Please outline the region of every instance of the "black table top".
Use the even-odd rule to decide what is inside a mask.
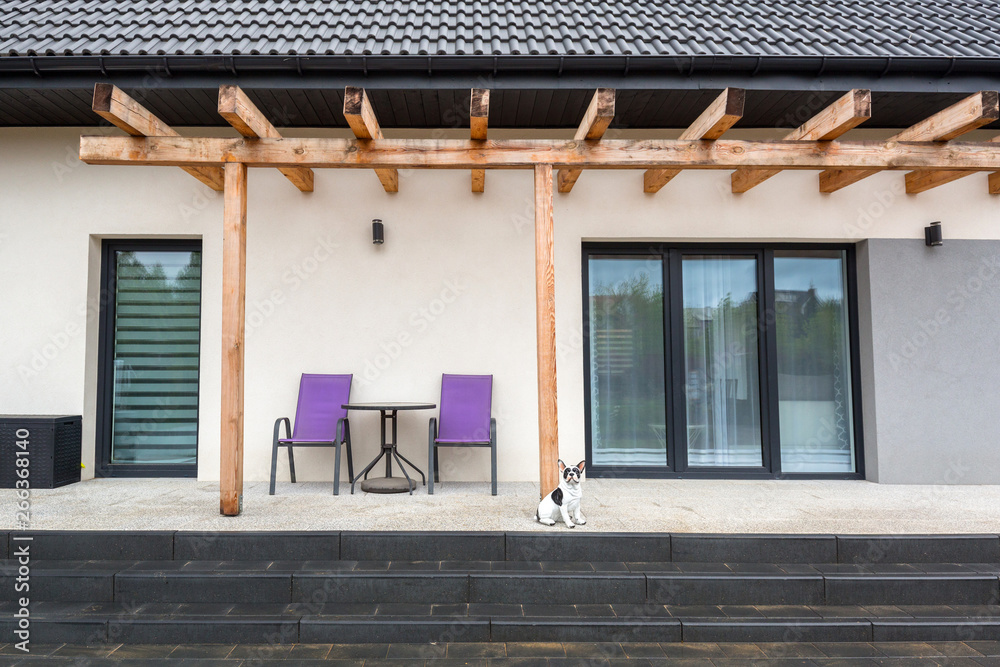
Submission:
[[[419,410],[432,409],[436,408],[436,404],[431,403],[409,402],[366,402],[362,403],[353,403],[343,404],[341,407],[348,410],[376,410],[385,411],[408,410]]]

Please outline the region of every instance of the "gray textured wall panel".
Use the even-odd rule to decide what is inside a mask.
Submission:
[[[866,416],[875,415],[875,442],[866,441],[867,459],[873,468],[868,477],[884,483],[953,484],[1000,484],[1000,295],[1000,241],[946,240],[942,247],[927,248],[921,240],[872,239],[859,252],[859,290],[864,294],[868,282],[871,324],[871,384],[865,382]],[[865,310],[866,295],[862,294],[858,304]],[[862,334],[862,362],[866,336]]]

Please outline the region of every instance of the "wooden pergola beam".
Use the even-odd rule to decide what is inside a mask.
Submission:
[[[945,142],[990,123],[1000,118],[1000,108],[997,91],[980,91],[891,137],[889,141],[904,142]],[[855,171],[851,172],[838,169],[822,171],[819,176],[820,192],[831,193],[874,174],[877,170]]]
[[[745,90],[737,88],[726,88],[713,102],[680,136],[679,140],[717,140],[743,116],[745,101]],[[644,193],[656,193],[683,170],[677,169],[649,169],[644,174]]]
[[[384,136],[373,108],[367,96],[365,89],[349,86],[345,88],[344,107],[343,112],[348,123],[356,137],[361,141],[383,140]],[[376,168],[375,172],[386,192],[391,193],[398,192],[398,171],[394,168]]]
[[[615,89],[599,88],[595,93],[574,136],[574,141],[586,141],[597,142],[602,138],[615,115]],[[582,172],[580,168],[565,168],[558,171],[558,192],[563,193],[569,193]]]
[[[471,89],[470,103],[470,131],[471,139],[475,141],[485,141],[487,137],[490,93],[488,89],[475,89]],[[471,188],[473,193],[483,193],[485,186],[485,169],[472,169],[471,174]]]
[[[222,312],[222,360],[220,460],[220,512],[225,515],[235,516],[241,512],[243,484],[244,369],[246,266],[247,166],[240,163],[227,163],[225,167],[225,184],[223,226],[223,252],[222,273],[223,289]]]
[[[829,141],[837,138],[871,117],[871,91],[866,89],[854,89],[839,98],[805,123],[784,137],[785,141]],[[733,193],[744,193],[780,172],[780,169],[745,169],[737,169],[731,176],[732,188]]]
[[[549,493],[557,487],[559,482],[558,459],[558,432],[555,315],[554,258],[553,181],[553,167],[547,163],[534,166],[535,262],[537,363],[539,441],[540,497]]]
[[[917,194],[959,179],[969,175],[974,172],[956,171],[932,171],[920,170],[907,173],[905,176],[906,193],[911,194]],[[1000,137],[996,137],[991,140],[993,142],[1000,142]],[[991,186],[990,194],[999,194],[993,191]]]
[[[283,138],[278,131],[239,86],[224,84],[219,87],[218,112],[224,118],[243,136],[250,139],[266,138],[275,139]],[[278,170],[299,189],[304,192],[312,192],[314,188],[314,172],[308,168],[282,168]]]
[[[395,139],[372,142],[327,138],[258,139],[195,137],[151,137],[147,138],[82,136],[79,158],[89,164],[125,164],[159,166],[216,166],[229,162],[241,162],[253,167],[361,168],[366,169],[429,168],[439,169],[510,168],[532,169],[538,164],[551,164],[557,167],[616,169],[674,168],[731,170],[746,167],[817,170],[827,169],[880,170],[949,169],[965,171],[1000,171],[1000,145],[989,142],[884,142],[862,141],[804,142],[718,140],[713,142],[670,140],[610,140],[591,142],[540,140],[492,140],[485,143],[468,140]]]
[[[99,115],[132,136],[140,137],[179,136],[170,126],[120,89],[110,83],[96,83],[94,90],[92,110]],[[223,169],[215,167],[182,167],[182,169],[215,191],[222,191],[224,187]]]

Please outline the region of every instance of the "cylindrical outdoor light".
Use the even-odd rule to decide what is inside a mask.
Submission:
[[[384,227],[381,219],[373,219],[372,224],[372,228],[373,244],[379,245],[384,243]]]
[[[925,229],[925,242],[926,246],[939,246],[943,245],[941,226],[940,220],[932,223],[927,227]]]

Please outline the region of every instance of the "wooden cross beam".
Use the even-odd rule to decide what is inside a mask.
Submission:
[[[891,137],[889,141],[906,142],[945,142],[996,120],[1000,117],[1000,108],[997,91],[980,91]],[[877,170],[844,171],[838,168],[821,172],[819,176],[820,192],[831,193],[874,174]]]
[[[472,89],[470,100],[470,129],[471,139],[477,141],[486,141],[487,135],[490,91],[486,89]],[[479,193],[484,192],[485,184],[485,169],[473,169],[471,173],[471,182],[472,192]]]
[[[344,113],[346,119],[356,137],[366,143],[372,140],[383,140],[384,137],[373,108],[364,89],[350,86],[345,88]],[[386,192],[393,193],[398,191],[398,170],[393,168],[375,169],[375,172]]]
[[[602,138],[613,119],[615,112],[615,89],[600,88],[596,91],[574,136],[574,141],[598,141]],[[563,193],[569,193],[582,172],[582,169],[572,168],[558,170],[558,192]]]
[[[222,85],[219,90],[218,111],[241,135],[250,139],[265,138],[280,139],[281,135],[238,85]],[[314,175],[312,169],[299,167],[291,168],[282,167],[278,170],[303,192],[312,192],[314,188]]]
[[[92,106],[93,111],[130,135],[139,137],[180,136],[170,126],[114,85],[106,83],[95,84]],[[217,167],[183,167],[181,168],[215,191],[222,191],[224,187],[223,169]]]
[[[784,137],[785,141],[829,141],[837,138],[871,117],[871,91],[864,89],[854,89],[845,94],[801,126]],[[746,168],[736,170],[732,175],[732,192],[737,193],[744,193],[780,172],[780,169],[751,169]]]
[[[923,170],[906,173],[905,178],[906,192],[909,194],[917,194],[964,177],[970,175],[970,172],[958,171],[928,171]],[[991,184],[990,190],[990,194],[1000,194],[994,190]],[[995,137],[991,141],[996,142],[1000,142],[1000,137]],[[996,173],[1000,179],[1000,172],[996,172]],[[991,183],[993,179],[991,174]]]
[[[743,167],[818,170],[929,170],[1000,171],[1000,144],[988,142],[938,142],[854,141],[817,142],[755,141],[607,140],[600,142],[543,140],[490,140],[486,142],[459,140],[397,139],[374,142],[327,138],[258,139],[197,137],[152,137],[148,138],[81,136],[80,160],[92,164],[127,164],[157,166],[216,166],[229,162],[242,162],[251,167],[293,167],[384,169],[413,168],[456,169],[532,169],[539,164],[577,168],[626,169],[672,168],[733,170]]]
[[[717,140],[742,117],[745,103],[745,90],[737,88],[726,88],[713,102],[680,136],[680,140]],[[681,169],[649,169],[644,174],[644,193],[656,193],[671,180],[680,173]]]

